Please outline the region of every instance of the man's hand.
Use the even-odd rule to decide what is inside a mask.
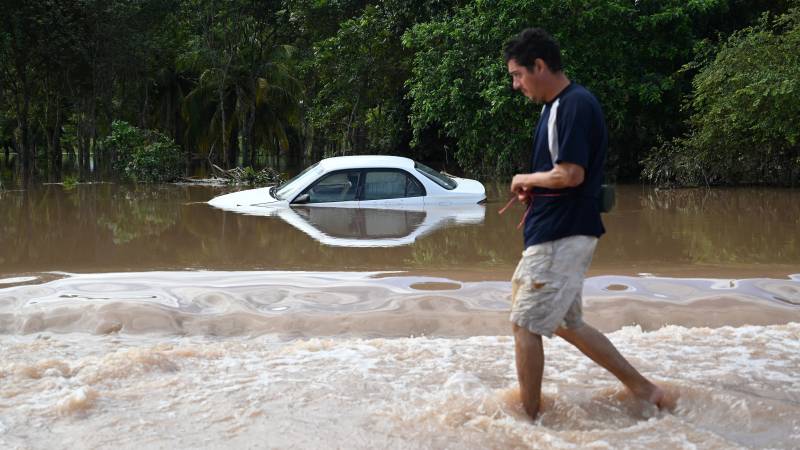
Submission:
[[[510,191],[518,196],[518,200],[522,202],[527,202],[528,198],[527,191],[534,186],[531,181],[531,179],[535,174],[518,174],[513,177],[510,187]]]

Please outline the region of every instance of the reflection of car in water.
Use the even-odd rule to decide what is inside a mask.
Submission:
[[[482,223],[484,216],[485,188],[479,181],[446,176],[408,158],[388,156],[348,156],[324,159],[280,186],[246,190],[219,196],[207,202],[212,206],[231,211],[254,215],[277,216],[324,244],[343,246],[393,246],[413,243],[417,238],[449,223]]]
[[[293,210],[299,217],[331,238],[342,239],[398,239],[407,236],[424,222],[427,214],[423,211],[367,209],[331,208],[317,207],[313,208],[305,207],[298,207]]]
[[[334,246],[357,247],[385,247],[407,245],[411,244],[419,238],[445,226],[457,224],[479,224],[484,221],[485,207],[479,204],[456,207],[431,207],[423,210],[403,209],[356,209],[348,208],[304,207],[290,208],[277,213],[283,220],[324,244]]]

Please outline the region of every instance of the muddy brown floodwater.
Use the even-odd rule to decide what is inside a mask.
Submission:
[[[534,422],[524,417],[519,401],[507,315],[511,274],[522,249],[519,206],[497,215],[507,196],[502,186],[490,186],[488,204],[467,211],[359,210],[296,208],[273,214],[243,215],[212,209],[205,202],[231,188],[200,186],[133,186],[90,184],[67,189],[60,185],[0,192],[0,449],[89,448],[475,448],[799,448],[800,439],[800,191],[775,189],[656,190],[638,186],[618,186],[617,209],[603,217],[609,234],[602,238],[584,289],[586,319],[601,329],[644,374],[681,396],[673,413],[658,412],[632,398],[614,378],[560,340],[545,340],[544,413]]]

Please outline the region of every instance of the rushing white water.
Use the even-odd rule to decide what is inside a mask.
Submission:
[[[617,381],[560,340],[547,340],[543,415],[533,423],[520,412],[510,337],[357,339],[345,338],[280,341],[269,335],[256,338],[214,340],[198,337],[159,339],[75,334],[14,337],[2,339],[0,444],[5,448],[203,447],[392,448],[620,448],[730,448],[734,446],[796,448],[800,443],[800,324],[713,329],[670,326],[650,333],[631,326],[611,334],[611,338],[645,374],[681,395],[675,413],[660,413],[632,398]]]
[[[516,386],[512,339],[507,334],[508,283],[463,281],[398,274],[266,272],[152,272],[90,275],[54,274],[34,275],[0,291],[0,448],[21,449],[83,448],[499,448],[800,448],[800,283],[799,279],[707,280],[612,277],[590,278],[586,288],[586,319],[612,331],[609,337],[629,360],[647,376],[680,396],[674,412],[660,412],[630,396],[618,381],[560,339],[547,340],[543,412],[535,422],[522,413]]]

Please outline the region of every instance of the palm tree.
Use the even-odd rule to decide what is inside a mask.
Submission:
[[[236,105],[235,86],[230,83],[231,78],[223,75],[221,69],[211,68],[202,72],[195,87],[186,95],[182,107],[182,115],[186,124],[185,139],[186,144],[193,147],[210,159],[215,148],[220,148],[222,152],[220,161],[227,169],[230,165],[229,148],[231,132],[233,121],[229,120]]]
[[[302,87],[299,81],[291,75],[292,46],[276,46],[254,65],[244,65],[238,61],[232,62],[227,70],[218,67],[205,69],[201,74],[195,87],[186,95],[182,110],[186,126],[186,144],[195,146],[209,157],[214,148],[221,148],[221,161],[225,169],[237,164],[238,157],[238,141],[240,136],[243,150],[243,162],[252,166],[256,163],[259,148],[277,153],[288,149],[288,130],[299,124],[299,99],[302,94]]]
[[[268,154],[273,153],[277,157],[279,153],[287,151],[289,146],[288,133],[290,129],[298,126],[300,122],[300,114],[299,101],[302,95],[302,84],[291,73],[292,56],[294,51],[292,47],[283,45],[272,48],[258,67],[259,76],[252,78],[248,84],[249,90],[241,90],[240,102],[244,125],[242,129],[244,160],[253,167],[257,158],[258,149],[264,149]]]

